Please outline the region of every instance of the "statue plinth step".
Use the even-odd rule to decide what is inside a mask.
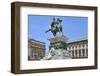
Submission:
[[[49,39],[50,43],[51,43],[60,42],[58,41],[63,42],[67,42],[68,38],[66,36],[62,35],[59,35],[57,36],[52,37]]]
[[[58,35],[56,36],[55,36],[49,39],[50,43],[50,47],[54,47],[56,49],[63,48],[61,49],[66,49],[67,43],[68,38],[63,35]]]

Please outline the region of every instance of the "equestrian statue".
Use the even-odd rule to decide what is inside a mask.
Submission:
[[[52,31],[53,36],[57,36],[56,35],[58,32],[62,34],[63,34],[62,29],[62,23],[61,25],[62,20],[58,18],[57,17],[57,22],[55,19],[54,17],[53,20],[51,24],[51,28],[44,32],[46,33],[50,31],[51,33]]]

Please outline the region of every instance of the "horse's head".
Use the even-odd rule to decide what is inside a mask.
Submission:
[[[59,17],[57,20],[58,22],[62,22],[62,21]]]

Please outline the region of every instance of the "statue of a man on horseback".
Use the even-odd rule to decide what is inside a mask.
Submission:
[[[46,31],[46,33],[50,31],[53,33],[53,37],[54,35],[55,37],[58,32],[62,34],[63,34],[62,31],[62,25],[61,24],[62,20],[58,18],[57,17],[57,22],[54,17],[53,20],[51,24],[51,28],[50,29]]]

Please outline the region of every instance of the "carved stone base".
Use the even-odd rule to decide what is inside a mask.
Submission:
[[[46,56],[42,59],[45,60],[53,60],[66,59],[71,59],[70,52],[66,50],[62,49],[57,49],[51,48],[51,51],[50,49],[47,55],[46,53]]]
[[[66,43],[68,39],[69,38],[67,38],[63,35],[59,35],[55,36],[49,39],[50,43],[50,50],[53,46],[54,49],[66,49],[67,44]]]
[[[48,52],[44,58],[42,59],[45,60],[52,60],[65,59],[71,59],[70,53],[71,52],[67,51],[67,42],[68,38],[63,35],[59,35],[52,37],[49,39],[50,43],[50,47]]]

